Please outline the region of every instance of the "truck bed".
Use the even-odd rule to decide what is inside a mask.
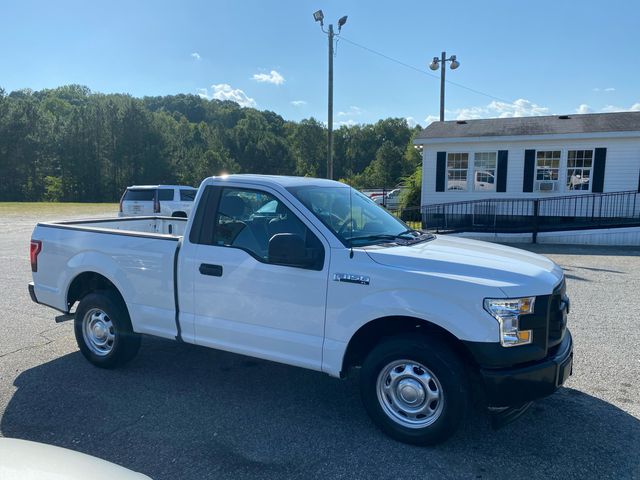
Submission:
[[[44,227],[61,228],[76,230],[94,231],[100,233],[116,233],[125,235],[144,236],[149,236],[158,238],[169,237],[180,238],[184,233],[187,222],[187,218],[163,217],[136,217],[124,218],[120,217],[118,218],[96,219],[89,219],[72,221],[50,222],[38,223],[38,226]]]
[[[38,257],[38,269],[33,273],[35,294],[39,302],[65,312],[70,308],[68,296],[73,281],[84,273],[91,272],[102,276],[118,287],[127,305],[135,331],[174,339],[178,330],[175,315],[176,309],[174,265],[179,245],[187,223],[187,219],[166,217],[132,217],[128,218],[96,219],[42,223],[37,224],[32,239],[42,241],[42,250]]]

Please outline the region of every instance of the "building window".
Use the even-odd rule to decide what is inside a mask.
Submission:
[[[447,190],[462,191],[467,191],[467,186],[468,158],[468,153],[448,153],[447,158]]]
[[[593,163],[593,150],[569,150],[567,158],[567,190],[574,191],[579,190],[590,191],[590,182]]]
[[[536,177],[535,187],[536,191],[558,191],[558,186],[559,174],[561,155],[561,151],[536,151]]]
[[[474,155],[474,175],[473,180],[474,190],[479,191],[485,191],[496,192],[496,176],[497,152],[476,152]]]

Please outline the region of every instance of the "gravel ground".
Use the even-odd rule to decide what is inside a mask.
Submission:
[[[432,448],[411,447],[388,439],[373,426],[360,405],[356,377],[342,382],[322,374],[222,352],[145,337],[139,356],[126,368],[108,372],[90,366],[77,351],[71,323],[54,324],[54,311],[31,303],[26,286],[31,277],[28,262],[28,241],[35,221],[49,218],[45,212],[27,212],[0,218],[0,283],[3,288],[0,304],[5,314],[0,333],[0,435],[50,443],[91,454],[144,473],[155,479],[256,478],[476,478],[640,478],[640,337],[639,333],[640,249],[536,246],[533,250],[549,256],[565,268],[572,305],[569,322],[575,341],[574,374],[558,393],[536,403],[524,417],[498,431],[492,431],[482,410],[473,410],[465,426],[448,443]],[[66,213],[67,217],[83,215],[76,211]]]

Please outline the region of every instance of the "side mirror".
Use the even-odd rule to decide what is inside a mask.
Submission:
[[[307,249],[304,241],[301,236],[291,233],[280,233],[273,236],[270,240],[268,246],[268,257],[269,263],[299,267],[310,267],[314,265],[315,260],[312,256],[307,254]]]

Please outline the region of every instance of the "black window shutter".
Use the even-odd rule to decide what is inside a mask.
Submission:
[[[524,163],[524,171],[523,188],[523,192],[533,192],[534,181],[535,171],[535,150],[530,149],[525,150]]]
[[[606,148],[596,148],[595,152],[593,169],[592,188],[592,192],[603,192],[606,160]]]
[[[508,153],[507,150],[498,151],[497,167],[496,190],[498,192],[506,192],[507,180]]]
[[[446,170],[446,152],[437,152],[436,175],[436,192],[445,192]]]

